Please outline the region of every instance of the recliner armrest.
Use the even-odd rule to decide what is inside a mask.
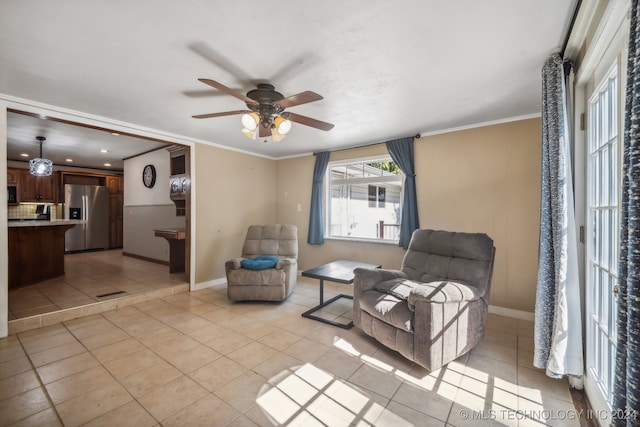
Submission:
[[[439,304],[451,303],[470,302],[479,299],[481,295],[475,287],[456,282],[446,281],[441,281],[426,283],[414,287],[409,294],[408,302],[410,310],[415,310],[415,305],[419,302],[423,302]]]
[[[356,268],[354,271],[354,288],[361,290],[365,290],[372,289],[377,283],[397,278],[406,278],[406,274],[402,271],[389,269],[376,269]]]
[[[228,271],[233,270],[237,270],[241,269],[241,263],[244,258],[235,258],[233,259],[225,262],[225,270]]]
[[[275,269],[277,269],[281,270],[291,266],[291,265],[295,265],[298,263],[297,262],[296,258],[281,258],[277,263],[275,267]]]

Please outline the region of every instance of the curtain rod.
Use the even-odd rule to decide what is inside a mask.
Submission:
[[[582,3],[582,0],[578,0],[575,7],[570,23],[568,30],[565,36],[564,42],[562,48],[560,52],[560,57],[564,60],[564,56],[571,34],[578,14]]]
[[[349,147],[332,150],[323,150],[322,152],[327,152],[325,151],[331,152],[329,153],[343,151],[356,149],[363,148],[376,145],[385,144],[386,142],[387,141],[383,142],[380,142],[367,144],[353,147]],[[418,139],[422,136],[420,135],[422,134],[418,133],[414,136],[414,139]],[[316,156],[319,152],[314,152],[313,155]]]

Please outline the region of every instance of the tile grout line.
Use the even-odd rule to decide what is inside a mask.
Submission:
[[[67,332],[71,334],[78,343],[84,348],[86,352],[92,355],[103,369],[107,372],[112,379],[125,390],[132,400],[139,404],[149,415],[153,419],[157,421],[146,409],[143,405],[142,406],[132,394],[129,391],[109,370],[103,363],[103,362],[96,358],[92,351],[86,347],[86,345],[78,338],[75,335],[64,321],[60,322]],[[18,337],[20,342],[38,379],[39,383],[45,394],[61,425],[65,425],[58,412],[56,404],[52,400],[45,385],[42,380],[39,373],[33,364],[29,355],[24,348],[22,341],[18,335]],[[135,339],[117,325],[110,321],[110,319],[104,317],[101,313],[96,314],[113,325],[131,338]],[[83,370],[61,378],[55,381],[57,381],[86,371],[92,368],[88,368]],[[129,403],[129,402],[112,409],[109,413]],[[103,414],[86,421],[87,423],[103,415]],[[50,363],[54,363],[74,356],[70,356]],[[63,403],[73,399],[72,398],[59,403]],[[90,391],[96,390],[94,388]]]
[[[118,380],[104,365],[101,361],[96,358],[93,354],[80,339],[76,337],[72,330],[71,331],[65,321],[61,322],[61,323],[71,335],[75,338],[77,342],[79,342],[86,351],[93,356],[103,369],[110,375],[112,379],[120,385],[127,393],[133,399],[135,398],[129,392]],[[85,424],[91,421],[100,417],[102,415],[98,415],[98,416],[86,421]],[[127,404],[128,402],[124,404],[112,409],[112,410],[107,412],[107,413],[117,409]],[[98,315],[108,321],[102,314],[103,313],[98,313]],[[125,332],[127,331],[122,331]],[[85,371],[80,371],[83,372]],[[71,400],[73,399],[68,399]]]
[[[277,354],[281,354],[288,357],[293,357],[283,352],[279,349],[263,343],[257,339],[245,335],[241,332],[230,328],[208,319],[198,314],[191,312],[188,308],[184,308],[172,303],[171,301],[167,301],[164,297],[160,299],[173,307],[207,321],[215,325],[230,331],[234,333],[245,337],[251,341],[239,349],[243,348],[253,343],[260,343],[275,350]],[[246,414],[254,408],[258,404],[255,402],[244,411],[234,407],[220,397],[216,395],[215,390],[210,391],[202,384],[190,376],[190,373],[183,373],[178,367],[174,365],[152,349],[149,349],[152,351],[172,366],[179,370],[182,374],[193,381],[200,386],[207,390],[208,395],[210,395],[224,402],[236,411],[237,411],[239,415],[229,422],[227,425],[243,416],[246,416],[250,419]],[[264,378],[263,375],[255,371],[255,366],[251,368],[242,365],[240,365],[247,369],[241,374],[229,379],[217,387],[218,390],[229,384],[246,373],[250,372]],[[193,339],[189,334],[168,324],[163,320],[145,312],[146,314],[163,323],[167,326],[177,330],[181,334]],[[282,331],[286,331],[281,327],[265,322],[267,324]],[[221,357],[231,360],[228,356],[228,354],[220,353]],[[192,296],[206,304],[208,302],[195,296]],[[182,408],[175,413],[166,418],[168,418],[183,410],[185,408]],[[287,331],[303,339],[304,337],[289,331]],[[207,344],[196,340],[201,344],[210,348]],[[237,315],[232,317],[237,317],[242,314]],[[264,379],[268,381],[268,377]],[[304,360],[299,362],[304,363]],[[203,328],[198,328],[197,330]],[[238,349],[233,351],[240,350]]]
[[[255,338],[253,337],[244,335],[241,328],[240,330],[231,329],[225,325],[229,325],[228,321],[224,325],[220,324],[215,321],[205,317],[197,312],[191,311],[192,306],[183,304],[183,299],[167,300],[163,298],[159,298],[158,301],[161,301],[174,309],[178,310],[182,313],[188,314],[190,318],[192,316],[195,318],[201,318],[213,325],[219,326],[234,333],[245,336],[249,339],[250,343],[259,342],[260,337]],[[161,320],[161,318],[155,317],[157,314],[151,314],[138,307],[138,304],[132,304],[131,308],[135,309],[139,314],[143,314],[148,317],[155,320],[169,328],[173,329],[178,333],[193,339],[192,334],[202,328],[198,328],[191,331],[188,327],[185,331],[175,328],[172,324],[166,323],[170,321],[168,317],[162,316],[166,320]],[[114,317],[110,318],[106,318],[103,313],[98,313],[99,316],[107,320],[108,323],[112,325],[117,329],[124,333],[124,335],[141,344],[145,348],[149,349],[163,360],[176,368],[175,366],[162,356],[157,353],[146,344],[141,342],[138,337],[134,336],[118,324],[114,323],[117,321],[121,324],[123,324],[122,320],[125,317],[119,318]],[[297,336],[301,339],[310,339],[308,334],[306,335],[287,329],[285,324],[277,317],[268,316],[268,320],[263,323],[273,328],[272,333],[279,333],[286,332]],[[521,339],[525,338],[518,335],[516,342],[516,355],[515,359],[516,375],[516,385],[519,386],[519,362],[524,356],[517,351],[521,343]],[[408,383],[407,381],[400,379],[400,385],[394,391],[389,399],[387,405],[384,407],[388,407],[391,402],[395,402],[410,409],[412,408],[404,404],[394,400],[398,395],[400,388],[403,384]],[[229,421],[231,423],[235,420],[244,415],[251,420],[253,420],[249,414],[252,409],[255,409],[256,404],[254,403],[245,410],[238,410],[235,406],[231,405],[240,415]],[[210,298],[205,299],[203,294],[203,298],[201,299],[194,295],[190,296],[205,303],[214,305],[224,309],[222,305],[218,306],[218,304],[212,302]],[[229,405],[229,402],[222,398],[217,396],[216,391],[207,391],[209,392],[202,397],[203,398],[196,400],[198,401],[210,395],[222,400]],[[451,422],[451,415],[453,406],[455,403],[455,399],[449,408],[445,423]],[[244,315],[241,313],[236,313],[232,310],[228,312],[229,316],[224,319],[231,319],[234,317],[239,317]],[[271,347],[276,349],[280,355],[281,354],[298,359],[296,356],[290,355],[283,350],[273,347]],[[249,368],[244,372],[253,372],[258,375],[262,376],[262,374],[256,373],[255,368]],[[73,335],[74,333],[69,328],[66,322],[62,322],[67,331],[68,331]],[[181,375],[190,378],[190,373],[186,373],[179,369]],[[435,419],[440,419],[421,411],[417,411]],[[137,398],[132,397],[132,400],[136,402],[142,407]],[[151,416],[155,421],[155,418],[143,407],[144,411]],[[348,383],[348,379],[353,377],[354,373],[352,373],[349,377],[345,379]],[[102,362],[98,361],[102,367],[107,368]],[[226,354],[220,354],[224,357],[232,358]],[[84,348],[91,353],[91,350],[86,349],[86,346],[81,342]],[[468,357],[465,362],[465,367],[469,360]],[[122,384],[119,379],[115,378],[118,383]],[[177,410],[176,413],[182,411],[184,408]],[[206,312],[208,313],[218,310],[216,309]],[[204,344],[200,340],[196,339],[200,344]],[[462,387],[458,383],[457,388],[459,389]],[[300,363],[306,363],[304,358]],[[167,418],[174,416],[175,414],[167,416]],[[316,357],[316,361],[322,355]],[[34,365],[29,358],[32,367]],[[112,311],[117,313],[117,309]],[[249,313],[253,316],[253,312]],[[80,341],[77,337],[76,340]],[[367,391],[368,388],[364,387]],[[336,376],[333,373],[332,376]],[[373,393],[377,393],[374,390]],[[55,409],[55,406],[51,406]],[[163,421],[159,421],[160,424]],[[112,411],[116,409],[115,407]],[[145,302],[140,303],[144,304]],[[202,327],[206,328],[207,326]],[[21,344],[23,344],[21,340]],[[24,344],[23,349],[24,351]]]
[[[163,386],[173,383],[185,377],[193,381],[201,387],[206,390],[207,394],[200,399],[198,401],[208,396],[212,396],[221,399],[215,395],[214,391],[210,391],[200,383],[192,378],[189,374],[184,372],[170,361],[153,349],[130,334],[109,318],[104,318],[124,333],[150,351],[155,355],[157,355],[160,359],[179,371],[181,376],[169,382]],[[138,397],[133,396],[126,387],[122,384],[120,380],[114,377],[115,380],[131,395],[132,399],[150,415],[156,422],[160,424],[165,420],[157,420],[138,399],[148,395],[154,391],[154,389]],[[137,303],[128,307],[135,308],[137,311],[150,317],[166,326],[175,330],[181,335],[191,338],[188,334],[174,327],[163,320],[136,307]],[[194,316],[201,317],[196,314],[170,303],[163,298],[157,299],[163,301],[173,307],[194,315]],[[168,415],[165,419],[172,417],[181,411],[186,408],[180,408],[175,412]],[[100,360],[97,361],[108,371],[108,370]],[[141,371],[139,370],[124,377],[124,378]],[[239,411],[238,412],[240,415],[233,420],[245,414]],[[226,384],[238,377],[235,377],[223,384]],[[206,345],[196,340],[199,344]],[[215,324],[215,323],[203,318],[203,319]],[[221,353],[221,357],[227,357]]]
[[[38,381],[39,386],[43,392],[48,402],[56,417],[60,423],[60,425],[65,426],[58,412],[57,408],[52,399],[40,376],[40,375],[32,361],[31,356],[27,351],[21,338],[17,333],[16,336],[27,359]],[[42,412],[45,410],[29,415],[21,420],[23,420],[38,413]],[[14,422],[20,421],[19,419]]]
[[[125,385],[121,383],[120,379],[116,378],[114,374],[105,366],[103,362],[96,357],[91,350],[90,350],[74,335],[76,339],[96,360],[100,365],[113,379],[116,383],[122,387],[131,398],[135,402],[155,421],[161,425],[161,420],[157,420],[147,409],[145,406],[140,403],[136,397],[132,395]],[[144,347],[148,348],[125,330],[103,315],[103,313],[99,313],[97,314],[129,337],[129,338],[133,339]],[[107,413],[114,411],[128,404],[130,402],[126,402],[126,403],[110,410]],[[73,335],[73,333],[64,322],[62,322],[69,332]],[[87,421],[87,423],[104,415],[106,415],[102,414],[92,419]],[[116,344],[125,340],[123,339],[111,344]],[[166,361],[162,356],[158,355],[160,357]],[[105,347],[110,344],[105,345],[101,347]],[[149,350],[153,352],[150,348]],[[96,347],[99,349],[100,347]]]
[[[44,393],[50,406],[55,413],[58,420],[64,425],[56,406],[48,392],[48,390],[44,384],[40,375],[32,361],[31,356],[26,350],[23,342],[18,333],[16,335],[23,351],[29,362],[32,370],[37,377],[39,386]],[[189,378],[189,375],[181,371],[162,356],[130,334],[110,319],[105,317],[102,313],[97,313],[97,315],[104,319],[116,328],[124,333],[125,335],[139,343],[144,347],[147,348],[163,360],[176,368],[185,376]],[[147,409],[133,396],[131,394],[127,389],[107,368],[102,361],[96,359],[99,364],[107,371],[114,381],[124,388],[131,398],[131,399],[137,403],[148,413]],[[60,325],[63,326],[65,331],[69,333],[84,349],[89,354],[93,355],[93,352],[79,339],[76,336],[63,320]],[[173,327],[164,321],[146,313],[140,310],[134,305],[131,306],[137,309],[139,312],[149,316],[169,327]],[[171,304],[172,306],[177,308],[182,311],[188,312],[189,311]],[[189,335],[177,329],[176,330],[183,335],[187,336]],[[149,413],[152,419],[161,422],[157,420]],[[208,392],[208,394],[213,394],[213,392]],[[59,360],[67,359],[67,357]],[[169,304],[171,302],[165,301]],[[116,407],[112,410],[118,409]],[[124,339],[116,342],[123,341]],[[190,313],[196,316],[196,314]],[[35,415],[32,414],[28,416]],[[58,361],[54,361],[53,363]]]

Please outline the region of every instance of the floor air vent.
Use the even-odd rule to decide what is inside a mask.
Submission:
[[[113,292],[97,295],[95,296],[98,298],[110,296],[126,293],[125,291],[117,291]]]

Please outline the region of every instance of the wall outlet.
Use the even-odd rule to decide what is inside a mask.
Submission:
[[[297,212],[301,212],[302,208],[302,205],[301,204],[297,204]]]

